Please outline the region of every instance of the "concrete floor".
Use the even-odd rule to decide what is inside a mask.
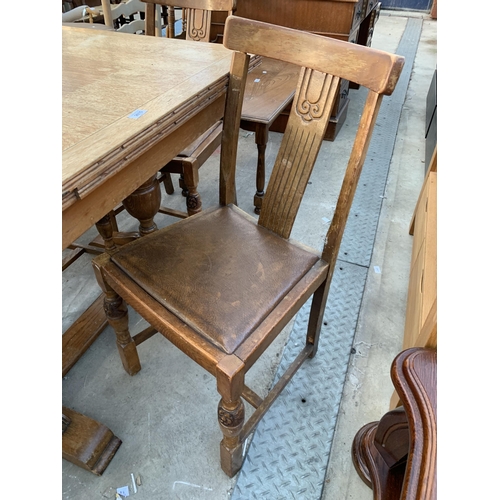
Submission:
[[[132,378],[123,371],[115,346],[113,331],[108,327],[62,381],[62,404],[96,419],[112,430],[124,442],[101,478],[62,460],[62,491],[64,500],[79,500],[115,498],[116,488],[128,485],[132,496],[148,500],[179,499],[228,499],[238,477],[230,479],[220,470],[218,448],[221,437],[216,418],[217,393],[214,379],[158,334],[139,347],[143,370]],[[390,169],[369,272],[360,312],[354,343],[356,350],[350,361],[321,500],[370,499],[373,493],[358,477],[351,463],[350,448],[355,432],[367,422],[377,420],[387,411],[393,390],[389,375],[390,363],[402,347],[409,268],[412,241],[408,229],[424,176],[425,141],[424,136],[426,96],[436,64],[437,22],[425,14],[382,10],[371,46],[395,53],[409,16],[423,17],[423,28],[401,119]],[[332,183],[332,154],[341,157],[349,141],[349,124],[358,119],[361,102],[355,90],[348,94],[351,100],[346,122],[335,142],[324,142],[292,236],[318,248],[324,234],[323,217],[331,217],[339,185]],[[62,332],[95,300],[100,291],[90,268],[90,256],[85,256],[63,273]],[[253,133],[240,133],[239,168],[237,181],[239,206],[252,214],[256,155]],[[264,395],[272,380],[291,326],[289,325],[249,374],[249,386]],[[200,190],[205,208],[216,203],[218,158],[217,153],[200,169]],[[271,133],[267,154],[268,165],[273,163],[281,138],[280,134]],[[163,204],[182,209],[184,201],[178,188],[173,196],[164,196]],[[137,223],[123,213],[119,215],[120,230],[134,230]],[[132,335],[144,327],[144,322],[130,310],[130,323]],[[142,485],[134,496],[130,473],[142,477]],[[156,222],[161,227],[177,220],[159,215]],[[89,242],[95,234],[93,228],[80,239]]]

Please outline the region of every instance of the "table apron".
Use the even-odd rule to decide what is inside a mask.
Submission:
[[[62,213],[62,250],[66,248],[104,216],[119,205],[122,201],[146,181],[213,124],[224,115],[225,94],[223,94],[181,126],[114,175],[84,198],[77,201],[65,209]]]

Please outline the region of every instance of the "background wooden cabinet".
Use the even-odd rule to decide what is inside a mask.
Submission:
[[[403,345],[403,350],[414,347],[424,347],[437,349],[437,150],[435,148],[416,206],[410,228],[410,234],[413,234],[413,241],[408,290],[406,316]],[[395,391],[391,399],[390,408],[393,409],[399,405],[399,397]]]
[[[414,347],[437,347],[437,324],[435,320],[437,313],[437,163],[435,151],[417,203],[410,230],[414,238],[412,252],[405,327],[403,349]],[[426,321],[430,327],[425,329]]]

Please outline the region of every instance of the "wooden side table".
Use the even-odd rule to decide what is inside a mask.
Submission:
[[[352,459],[359,476],[373,491],[375,500],[435,500],[437,496],[437,475],[436,466],[437,444],[437,353],[436,349],[420,348],[410,348],[400,353],[392,363],[391,377],[396,390],[401,400],[402,405],[386,413],[379,422],[373,422],[365,425],[357,432],[352,445]]]
[[[261,58],[261,63],[250,70],[245,90],[240,126],[244,130],[255,132],[255,141],[258,152],[256,179],[256,192],[254,198],[255,213],[259,214],[264,194],[266,170],[265,157],[269,131],[284,110],[293,100],[301,67],[281,61]]]

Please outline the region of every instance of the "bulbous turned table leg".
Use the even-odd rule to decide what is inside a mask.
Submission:
[[[149,234],[157,230],[157,226],[153,219],[161,206],[161,193],[159,184],[157,179],[157,175],[155,174],[122,202],[128,213],[138,220],[140,224],[139,229],[141,236]]]

